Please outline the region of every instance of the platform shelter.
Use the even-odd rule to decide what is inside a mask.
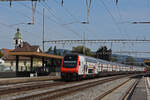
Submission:
[[[32,46],[28,43],[27,42],[23,42],[20,46],[14,49],[13,51],[9,52],[9,55],[14,56],[15,56],[16,60],[16,68],[15,66],[16,72],[16,76],[30,76],[31,73],[35,73],[39,75],[39,76],[44,75],[48,75],[49,73],[54,71],[55,67],[60,67],[62,56],[55,55],[51,54],[43,53],[40,49],[40,47],[36,45],[32,45]],[[19,62],[22,63],[21,58],[27,58],[28,60],[28,66],[26,70],[21,70],[24,68],[21,68],[26,66],[21,66],[20,68],[19,63]],[[40,65],[35,65],[35,58],[37,63],[41,62],[40,63]]]
[[[150,66],[150,59],[145,59],[144,62],[146,65]]]
[[[50,73],[52,71],[49,69],[53,69],[50,67],[56,67],[54,63],[55,60],[59,61],[60,62],[61,62],[62,56],[60,56],[49,54],[38,52],[10,52],[10,55],[15,56],[16,56],[16,75],[19,76],[29,76],[29,74],[33,73],[37,73],[41,76],[42,75],[46,75]],[[30,58],[30,71],[19,71],[19,58],[21,57],[26,57]],[[42,67],[41,65],[40,70],[33,68],[33,62],[34,64],[33,60],[34,58],[41,59],[42,59]],[[48,61],[52,62],[50,63],[52,64],[48,64]],[[57,64],[60,65],[60,64],[61,63]]]

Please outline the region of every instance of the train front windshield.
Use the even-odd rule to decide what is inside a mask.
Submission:
[[[64,58],[63,67],[66,68],[75,68],[77,65],[77,60],[78,56],[76,55],[66,55]]]

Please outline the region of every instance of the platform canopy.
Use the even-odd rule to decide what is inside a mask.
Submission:
[[[64,57],[60,56],[51,54],[49,54],[38,52],[10,52],[9,54],[13,56],[19,56],[30,57],[43,58],[52,58],[57,59],[61,59]]]
[[[144,63],[150,66],[150,59],[146,59],[145,61],[144,59]]]
[[[28,72],[29,73],[34,73],[36,71],[39,73],[50,73],[50,67],[55,66],[57,65],[54,65],[54,61],[56,60],[60,62],[61,62],[61,61],[63,57],[64,56],[53,55],[55,54],[49,54],[42,52],[42,49],[41,51],[40,46],[36,45],[31,45],[27,42],[23,42],[19,44],[14,50],[10,51],[8,55],[13,56],[15,56],[16,64],[16,76],[21,76],[25,74],[27,71],[27,76],[29,76]],[[20,68],[19,65],[20,67],[19,62],[20,62],[22,57],[25,57],[29,59],[27,60],[31,63],[29,65],[30,69],[25,71],[25,72],[22,73],[22,65]],[[34,65],[34,61],[35,57],[36,59],[40,59],[41,63],[41,65],[40,65],[41,67],[37,67],[37,71],[34,67],[33,69]],[[48,61],[50,61],[49,63],[48,65]],[[25,64],[24,66],[26,67]]]
[[[42,49],[41,51],[40,46],[36,45],[31,45],[27,42],[22,42],[18,47],[13,50],[14,51],[9,52],[9,55],[16,56],[30,57],[39,58],[46,58],[50,59],[51,58],[56,59],[60,59],[64,58],[61,56],[50,54],[49,54],[42,52]]]

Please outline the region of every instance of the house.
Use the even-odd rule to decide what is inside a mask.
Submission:
[[[2,52],[4,56],[1,58],[5,61],[4,65],[5,67],[9,67],[11,69],[9,70],[15,71],[16,69],[16,57],[14,56],[9,55],[9,52],[13,51],[16,52],[24,52],[22,51],[29,52],[42,52],[40,49],[40,47],[36,45],[31,45],[27,42],[23,42],[21,34],[19,29],[17,29],[17,31],[13,39],[13,41],[14,39],[15,49],[10,49],[2,48],[1,51]],[[29,70],[30,62],[30,58],[26,57],[20,57],[19,60],[20,60],[19,63],[19,70],[22,71],[29,71],[30,69]],[[33,65],[34,66],[38,67],[42,66],[42,60],[40,59],[33,59],[34,62]]]
[[[38,46],[32,46],[28,43],[27,42],[23,42],[22,47],[17,48],[13,50],[11,49],[4,49],[3,47],[2,52],[2,53],[5,55],[1,58],[5,61],[4,66],[9,67],[10,67],[11,70],[15,71],[16,67],[15,69],[16,65],[16,57],[14,56],[9,55],[9,52],[13,51],[16,52],[25,52],[23,51],[28,52],[41,52],[40,47]],[[19,71],[28,71],[30,70],[29,65],[30,67],[30,58],[26,57],[20,57],[19,60],[20,60],[19,63]],[[40,59],[33,59],[34,62],[33,65],[34,66],[38,67],[42,66],[42,60]]]

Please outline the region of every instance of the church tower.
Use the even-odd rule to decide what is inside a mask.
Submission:
[[[14,40],[15,48],[17,48],[21,47],[23,42],[21,34],[19,28],[17,28],[17,31],[13,39]]]

